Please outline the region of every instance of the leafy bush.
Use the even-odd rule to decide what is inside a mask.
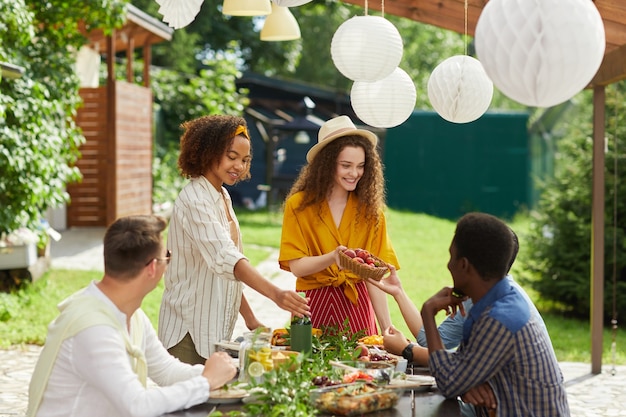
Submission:
[[[22,226],[41,233],[41,239],[45,240],[45,232],[40,226],[40,222],[48,208],[57,206],[69,200],[65,188],[68,183],[80,179],[80,173],[73,165],[79,156],[78,148],[85,141],[74,120],[76,110],[81,103],[79,92],[79,81],[74,69],[75,59],[72,50],[78,50],[86,41],[79,28],[79,22],[83,23],[86,30],[101,28],[106,31],[122,23],[127,0],[51,0],[43,2],[30,0],[0,0],[0,59],[25,68],[22,78],[11,80],[0,80],[0,208],[0,232],[10,232]]]
[[[558,143],[558,148],[555,177],[541,186],[542,192],[537,213],[532,220],[530,234],[527,239],[528,244],[527,259],[522,260],[530,274],[520,277],[540,293],[542,299],[551,301],[553,307],[569,312],[578,317],[589,317],[590,307],[592,172],[591,106],[587,101],[581,110],[582,117],[576,117],[576,125],[571,125],[569,135]],[[607,320],[613,316],[613,295],[617,300],[618,316],[626,317],[626,182],[618,180],[625,178],[626,118],[619,109],[626,100],[626,84],[622,82],[607,89],[606,111],[608,123],[606,131],[607,143],[605,173],[605,264],[604,313]],[[615,196],[617,204],[616,214],[617,226],[613,226]],[[618,288],[613,289],[613,273],[615,267]],[[617,148],[618,173],[613,172]],[[616,245],[612,242],[616,232]],[[615,248],[616,261],[612,260]]]

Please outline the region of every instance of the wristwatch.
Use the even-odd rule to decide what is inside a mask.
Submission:
[[[412,362],[413,362],[413,347],[416,345],[412,343],[410,343],[403,349],[402,353],[402,357],[406,359],[409,363]]]

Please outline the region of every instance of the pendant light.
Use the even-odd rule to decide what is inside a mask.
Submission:
[[[285,41],[299,39],[301,35],[300,29],[297,21],[287,6],[285,7],[279,6],[275,3],[273,1],[271,5],[272,13],[265,18],[265,22],[260,34],[260,39],[263,41]]]
[[[586,87],[596,73],[603,59],[606,44],[604,26],[601,15],[591,0],[489,0],[478,19],[475,34],[476,53],[486,72],[497,88],[508,97],[525,105],[537,107],[551,107],[566,101]]]
[[[162,15],[162,20],[174,29],[179,29],[184,27],[191,23],[199,12],[203,2],[203,0],[188,0],[184,1],[176,0],[155,0],[159,6],[158,13]]]
[[[484,114],[492,101],[493,93],[493,84],[487,75],[480,61],[467,55],[467,23],[468,1],[465,0],[465,55],[458,55],[448,58],[442,62],[434,69],[429,78],[427,87],[429,99],[433,107],[441,117],[450,122],[457,123],[466,123],[476,120]]]
[[[403,41],[396,27],[383,17],[367,15],[363,16],[355,16],[341,24],[333,36],[331,43],[331,57],[337,69],[345,76],[354,81],[360,81],[373,82],[384,78],[391,74],[400,63],[403,53]]]
[[[279,6],[284,7],[296,7],[310,2],[313,0],[273,0],[273,2]]]
[[[416,101],[416,88],[410,76],[398,66],[390,75],[380,80],[372,82],[355,81],[351,90],[351,105],[357,116],[365,123],[371,126],[381,128],[390,128],[400,125],[408,119],[414,110]]]
[[[270,0],[224,0],[223,5],[222,12],[224,15],[239,16],[250,16],[269,15],[272,10]]]

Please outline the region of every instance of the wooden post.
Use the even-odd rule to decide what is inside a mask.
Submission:
[[[131,32],[128,36],[126,54],[126,60],[127,58],[126,67],[126,78],[128,83],[134,83],[133,57],[134,53],[134,38]]]
[[[605,189],[605,90],[605,86],[595,86],[593,92],[593,163],[592,188],[591,264],[590,318],[591,336],[591,350],[592,374],[601,374],[603,346],[604,273],[604,231]]]
[[[117,174],[116,170],[117,160],[116,151],[117,147],[116,98],[115,65],[115,40],[116,34],[114,30],[107,39],[107,95],[107,105],[108,133],[106,174],[107,180],[107,187],[105,199],[106,209],[106,228],[117,219]]]
[[[144,63],[143,68],[143,85],[148,88],[150,87],[150,71],[149,73],[151,62],[151,47],[150,42],[146,41],[143,47],[143,59]]]

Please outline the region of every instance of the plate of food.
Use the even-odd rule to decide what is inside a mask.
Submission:
[[[224,340],[221,341],[216,343],[215,344],[215,345],[218,351],[224,351],[227,353],[232,357],[237,358],[239,353],[239,351],[241,344],[240,342],[236,342]]]
[[[364,383],[353,383],[351,384],[343,384],[320,388],[311,390],[310,394],[312,402],[319,411],[325,413],[343,416],[359,416],[363,414],[383,410],[394,407],[403,393],[403,389],[396,387],[380,387],[374,384]]]
[[[368,347],[382,347],[384,344],[384,337],[381,335],[375,334],[377,335],[371,335],[362,337],[358,339],[358,343],[362,343]]]
[[[210,396],[207,402],[211,404],[230,404],[239,402],[250,395],[246,384],[238,384],[240,385],[222,387],[221,389],[210,391]]]
[[[418,391],[427,391],[434,387],[436,384],[434,377],[425,375],[400,375],[402,376],[392,379],[387,386],[409,390]]]

